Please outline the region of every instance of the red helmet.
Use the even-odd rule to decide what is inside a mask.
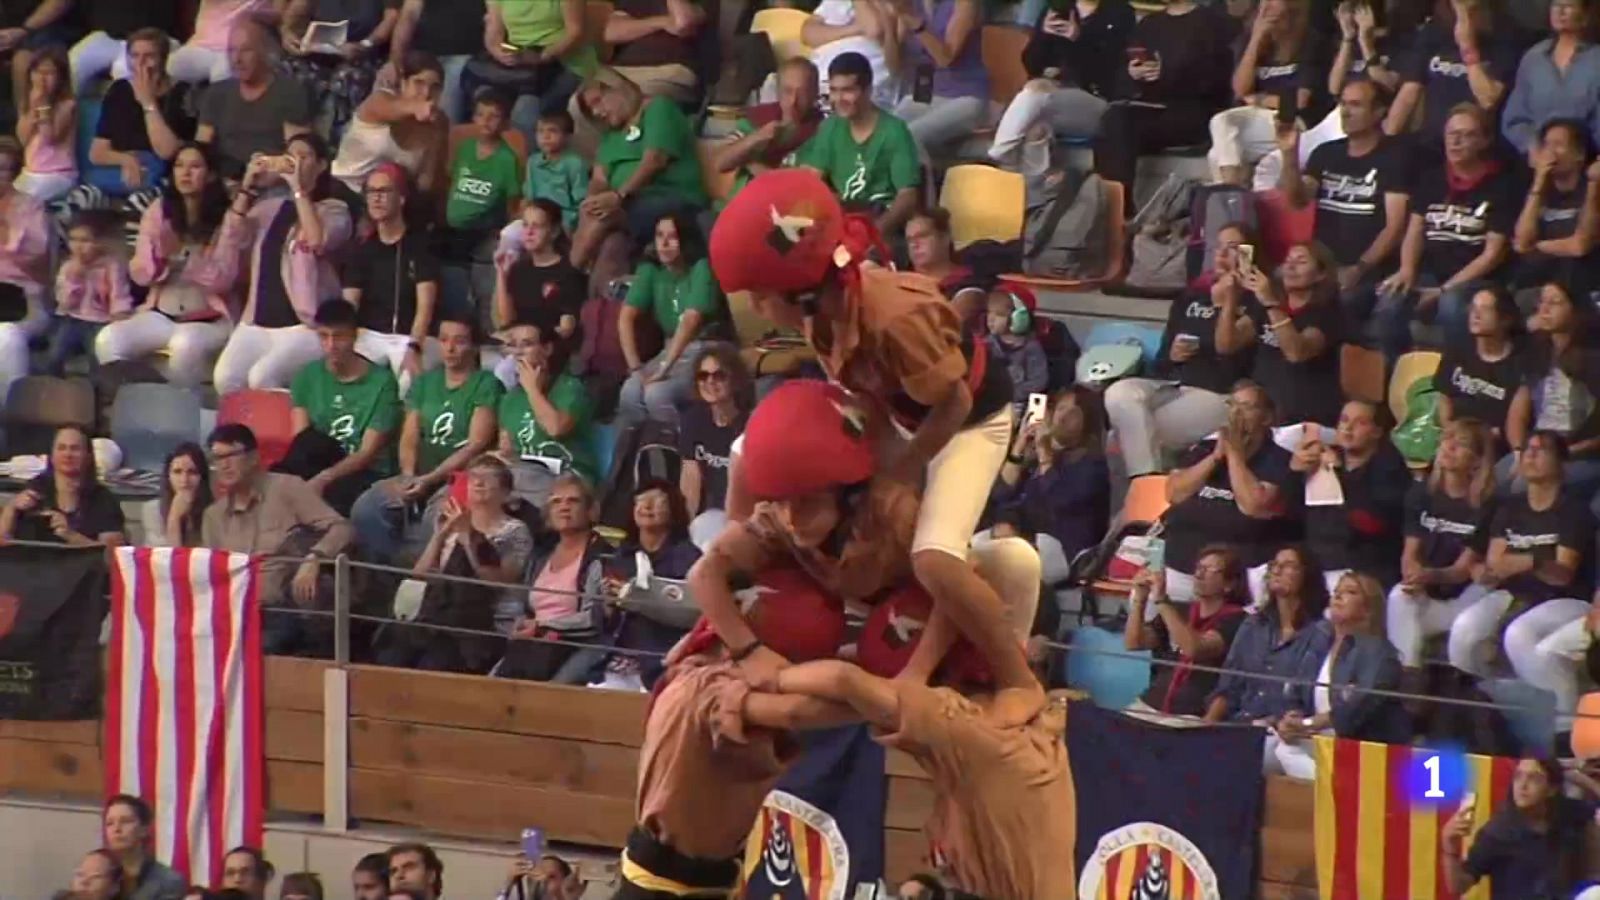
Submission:
[[[815,171],[804,168],[789,168],[766,171],[751,180],[725,207],[712,228],[709,251],[711,267],[723,292],[746,291],[803,292],[820,286],[834,263],[834,254],[844,238],[844,212],[836,195]]]
[[[822,490],[856,484],[868,480],[874,469],[873,451],[865,433],[865,414],[842,388],[821,380],[799,379],[778,386],[756,408],[749,417],[738,462],[740,479],[755,498],[763,500],[783,500]]]
[[[857,642],[857,662],[866,672],[892,679],[903,670],[920,640],[933,607],[933,600],[919,584],[909,580],[890,590],[872,610],[864,624]],[[968,641],[959,638],[941,662],[940,671],[944,681],[956,685],[992,684],[992,674],[985,660]]]
[[[767,647],[793,663],[833,657],[844,638],[846,622],[841,601],[826,592],[800,569],[783,568],[766,571],[757,576],[752,587],[739,593],[746,602],[745,618],[758,639]],[[697,623],[686,648],[689,653],[703,652],[712,646],[717,638],[708,621],[702,617]]]

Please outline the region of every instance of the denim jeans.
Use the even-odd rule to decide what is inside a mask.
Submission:
[[[138,158],[144,173],[143,183],[136,189],[127,185],[120,167],[93,165],[86,167],[81,174],[81,181],[112,196],[126,196],[137,190],[145,190],[157,185],[166,177],[169,165],[167,161],[153,153],[145,151],[135,151],[134,155]]]
[[[54,321],[44,368],[47,374],[59,377],[63,376],[66,362],[75,355],[86,355],[89,361],[90,371],[95,369],[96,361],[93,351],[95,340],[105,323],[84,321],[67,315],[58,315]]]
[[[438,491],[423,500],[420,510],[414,510],[390,490],[391,481],[386,479],[375,484],[357,498],[351,508],[350,521],[356,532],[358,544],[368,559],[376,563],[398,565],[408,561],[406,556],[417,551],[426,540],[430,531],[431,513],[435,512],[434,504]]]
[[[1387,358],[1394,360],[1412,346],[1411,324],[1417,313],[1417,297],[1414,291],[1406,294],[1378,292],[1376,305],[1372,312],[1372,325],[1377,331],[1379,343]],[[1472,281],[1443,290],[1433,306],[1432,324],[1441,331],[1441,344],[1451,344],[1468,340],[1467,318],[1472,296],[1486,284],[1481,281]],[[1424,274],[1419,277],[1416,288],[1438,287],[1440,281]]]
[[[660,366],[665,351],[649,361],[637,372],[631,374],[621,389],[617,418],[618,427],[623,427],[648,419],[675,426],[679,423],[678,408],[692,399],[694,388],[693,361],[704,347],[704,341],[691,341],[663,379],[647,385],[643,384],[642,373],[653,372]]]

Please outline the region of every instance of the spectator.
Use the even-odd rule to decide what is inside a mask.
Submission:
[[[1376,300],[1376,284],[1399,250],[1408,223],[1409,175],[1405,170],[1404,149],[1381,132],[1381,122],[1389,97],[1377,81],[1366,79],[1347,81],[1339,95],[1338,115],[1344,137],[1321,144],[1311,151],[1302,171],[1302,138],[1296,129],[1279,129],[1283,164],[1279,185],[1293,206],[1301,208],[1315,201],[1314,239],[1329,249],[1337,265],[1337,282],[1347,321],[1360,322],[1368,317]]]
[[[1254,265],[1241,273],[1221,275],[1213,288],[1213,301],[1220,307],[1215,336],[1217,352],[1228,356],[1255,347],[1251,378],[1266,389],[1281,417],[1280,426],[1306,421],[1329,427],[1338,420],[1342,394],[1339,371],[1344,322],[1337,298],[1336,266],[1328,249],[1314,242],[1291,247],[1275,277],[1270,278]],[[1245,293],[1252,295],[1246,304]]]
[[[216,364],[213,382],[219,395],[246,388],[272,388],[284,386],[305,364],[317,358],[319,350],[311,322],[321,302],[339,296],[339,279],[332,261],[351,235],[351,214],[347,204],[330,198],[327,146],[315,135],[299,135],[290,140],[287,157],[258,157],[251,165],[223,223],[223,241],[249,246],[249,288],[239,320]],[[290,196],[270,196],[256,203],[258,195],[275,176],[289,186]]]
[[[842,53],[827,68],[833,115],[823,121],[815,136],[799,152],[798,163],[818,171],[838,195],[846,210],[875,215],[879,231],[887,236],[899,233],[919,204],[922,174],[916,142],[905,121],[881,108],[872,97],[873,71],[860,53]]]
[[[569,243],[563,230],[561,209],[553,202],[540,197],[530,201],[522,210],[520,252],[496,255],[497,276],[493,315],[494,326],[503,329],[518,321],[532,321],[552,330],[563,341],[569,341],[575,336],[587,289],[585,277],[567,259]],[[504,381],[514,372],[514,363],[502,361],[495,371]]]
[[[399,474],[367,489],[353,504],[351,518],[363,550],[378,562],[394,564],[407,556],[422,539],[441,489],[471,461],[492,448],[496,434],[495,410],[503,391],[493,374],[479,368],[472,322],[447,317],[440,322],[439,335],[443,364],[422,374],[405,398],[405,411],[397,443]]]
[[[1413,316],[1434,322],[1443,333],[1443,344],[1464,339],[1467,304],[1482,281],[1494,277],[1506,259],[1516,214],[1515,185],[1511,176],[1491,153],[1491,118],[1476,106],[1462,104],[1452,111],[1445,126],[1445,162],[1443,167],[1425,167],[1418,178],[1398,271],[1379,286],[1380,301],[1375,312],[1386,352],[1393,359],[1410,344],[1409,320]]]
[[[17,0],[6,3],[0,11],[0,57],[10,53],[10,74],[12,89],[13,109],[20,112],[27,109],[29,74],[35,55],[52,48],[68,46],[73,42],[73,25],[64,18],[70,7],[69,3],[46,0]],[[64,65],[61,70],[63,77],[69,75]]]
[[[332,175],[352,191],[363,190],[368,177],[386,162],[396,164],[407,173],[423,195],[431,195],[444,187],[444,168],[448,163],[449,124],[439,104],[443,81],[442,65],[434,57],[418,51],[405,55],[398,70],[400,81],[398,91],[380,86],[361,103],[342,138],[332,165]]]
[[[420,843],[402,843],[390,847],[387,853],[389,876],[389,888],[391,892],[418,891],[422,900],[438,900],[443,892],[443,880],[444,864],[430,846]]]
[[[1339,98],[1345,85],[1361,79],[1373,81],[1383,86],[1385,97],[1392,97],[1401,85],[1401,74],[1395,69],[1399,59],[1408,48],[1415,29],[1414,15],[1418,12],[1417,7],[1396,3],[1373,4],[1345,0],[1335,8],[1335,18],[1339,28],[1341,41],[1329,71],[1329,94]]]
[[[1565,0],[1549,4],[1548,17],[1551,34],[1526,51],[1515,71],[1515,82],[1506,100],[1501,122],[1503,136],[1516,151],[1532,160],[1536,134],[1542,136],[1544,127],[1552,121],[1564,119],[1588,124],[1579,134],[1600,142],[1600,118],[1596,115],[1600,100],[1600,50],[1592,42],[1591,0]]]
[[[388,859],[386,853],[370,853],[360,859],[352,871],[352,900],[387,900],[389,875],[388,868]]]
[[[698,69],[701,43],[709,39],[705,30],[716,31],[720,2],[713,0],[619,0],[603,28],[603,39],[611,49],[610,65],[639,86],[647,97],[664,96],[680,104],[693,105],[698,98]]]
[[[1518,254],[1512,281],[1520,288],[1532,288],[1551,281],[1566,284],[1571,295],[1588,302],[1599,282],[1590,272],[1600,261],[1593,251],[1600,228],[1600,164],[1589,164],[1593,147],[1586,127],[1581,121],[1556,119],[1547,122],[1538,130],[1539,141],[1529,149],[1534,178],[1513,232],[1513,250]],[[1600,48],[1590,46],[1596,66],[1596,75],[1600,78]],[[1600,96],[1595,105],[1600,109]]]
[[[91,164],[83,173],[84,184],[114,197],[155,190],[167,174],[176,157],[194,136],[198,122],[190,111],[192,98],[189,85],[174,81],[166,72],[170,46],[166,32],[153,28],[143,28],[128,36],[125,60],[119,52],[118,68],[125,70],[106,92],[88,157]],[[116,0],[96,7],[118,7]]]
[[[1270,424],[1276,415],[1273,401],[1265,389],[1253,382],[1242,381],[1233,386],[1229,399],[1228,418],[1216,438],[1204,440],[1192,447],[1167,481],[1166,592],[1176,602],[1189,603],[1194,591],[1192,572],[1202,546],[1216,541],[1232,545],[1247,567],[1260,567],[1263,573],[1281,532],[1280,520],[1284,504],[1283,485],[1289,476],[1290,454],[1271,440]]]
[[[518,320],[506,331],[505,344],[514,362],[516,379],[498,403],[499,453],[507,460],[532,462],[556,474],[571,469],[593,482],[598,474],[591,435],[593,410],[592,400],[579,379],[566,371],[567,351],[559,345],[554,331],[533,322]],[[535,492],[542,499],[543,491]]]
[[[1045,6],[1022,56],[1030,79],[1005,108],[988,155],[996,161],[1013,161],[1038,122],[1046,125],[1053,140],[1064,138],[1081,140],[1094,137],[1127,57],[1125,52],[1129,35],[1136,25],[1136,14],[1127,0],[1074,0],[1069,4]]]
[[[26,72],[27,102],[26,112],[19,111],[15,135],[25,148],[25,165],[15,184],[16,189],[44,203],[50,203],[66,195],[77,182],[75,143],[77,124],[77,107],[71,88],[71,78],[65,51],[59,47],[45,47],[34,53]]]
[[[1567,453],[1567,443],[1555,432],[1534,431],[1519,459],[1521,473],[1527,484],[1527,495],[1505,498],[1498,506],[1492,521],[1485,569],[1477,580],[1491,589],[1472,606],[1462,611],[1452,626],[1449,641],[1450,663],[1461,671],[1482,678],[1492,675],[1483,654],[1504,630],[1504,654],[1518,677],[1531,685],[1555,693],[1558,721],[1567,721],[1577,704],[1576,672],[1539,650],[1540,642],[1589,612],[1588,598],[1595,525],[1584,501],[1587,494],[1576,494],[1562,486],[1562,471]]]
[[[503,92],[490,88],[482,90],[474,101],[473,123],[476,133],[461,141],[450,164],[445,221],[452,233],[447,233],[453,259],[471,259],[473,251],[486,241],[492,241],[508,219],[514,218],[522,203],[522,159],[504,138],[511,102]]]
[[[1317,734],[1331,734],[1344,739],[1404,745],[1412,736],[1405,712],[1395,698],[1370,692],[1398,690],[1401,670],[1393,646],[1382,637],[1383,587],[1368,574],[1347,572],[1336,581],[1330,595],[1326,619],[1314,622],[1308,627],[1323,634],[1313,642],[1326,652],[1307,652],[1302,656],[1291,693],[1291,708],[1278,719],[1266,740],[1267,771],[1309,781],[1315,779],[1316,757],[1310,739]]]
[[[399,380],[402,395],[418,375],[437,358],[437,341],[432,337],[439,308],[440,267],[426,232],[407,223],[409,181],[406,171],[396,163],[382,162],[366,176],[364,191],[371,231],[347,251],[343,280],[343,299],[355,308],[360,329],[356,350],[361,356],[391,369]]]
[[[1412,480],[1405,461],[1386,434],[1375,404],[1353,399],[1343,405],[1331,447],[1315,435],[1306,435],[1289,464],[1305,483],[1303,516],[1306,543],[1323,567],[1323,573],[1330,592],[1345,572],[1354,571],[1372,576],[1384,584],[1393,584],[1400,578],[1398,563],[1403,543],[1401,523],[1405,493]],[[1327,504],[1328,496],[1318,496],[1320,482],[1329,474],[1337,481],[1339,503]]]
[[[1196,664],[1210,668],[1220,667],[1245,617],[1250,598],[1243,565],[1237,555],[1225,545],[1208,545],[1199,552],[1194,572],[1193,600],[1181,608],[1167,598],[1165,577],[1157,570],[1144,570],[1136,580],[1124,629],[1124,645],[1129,651],[1150,650],[1160,662],[1154,666],[1150,688],[1128,708],[1136,713],[1199,717],[1205,714],[1207,697],[1215,690],[1219,674],[1195,669]]]
[[[394,474],[396,464],[393,440],[398,429],[400,408],[396,379],[387,368],[372,362],[355,351],[357,310],[346,301],[330,301],[319,308],[314,322],[324,358],[307,364],[294,378],[290,388],[294,442],[278,469],[305,477],[310,488],[343,515],[347,515],[357,497],[380,479]]]
[[[1103,178],[1125,184],[1126,209],[1133,210],[1133,187],[1137,157],[1172,147],[1205,143],[1211,117],[1229,104],[1231,60],[1229,47],[1237,27],[1224,11],[1189,0],[1168,0],[1165,7],[1140,19],[1128,39],[1126,78],[1119,76],[1114,100],[1101,117],[1095,143],[1095,169]]]
[[[603,565],[604,593],[613,598],[620,597],[625,585],[648,576],[683,581],[702,553],[689,538],[689,518],[681,493],[670,482],[648,479],[637,485],[633,493],[632,515],[626,537],[610,560]],[[608,627],[617,648],[635,653],[613,654],[607,662],[605,676],[598,686],[627,690],[650,689],[663,670],[661,658],[685,633],[684,629],[661,623],[635,612],[622,611]]]
[[[1385,123],[1384,131],[1394,136],[1409,131],[1421,106],[1418,148],[1432,152],[1434,136],[1443,135],[1448,143],[1447,120],[1456,115],[1462,105],[1478,110],[1484,148],[1490,146],[1499,130],[1493,125],[1518,68],[1518,50],[1508,28],[1497,27],[1493,6],[1468,0],[1452,0],[1437,5],[1438,14],[1419,30],[1410,49],[1398,67],[1402,82]]]
[[[43,371],[62,378],[68,359],[92,350],[99,334],[109,323],[126,321],[133,311],[127,268],[119,254],[107,246],[110,221],[102,214],[90,212],[75,215],[67,230],[68,257],[58,271],[55,294],[56,310]],[[90,370],[94,370],[95,360],[91,351],[89,358]]]
[[[75,870],[69,891],[59,895],[71,900],[121,900],[124,880],[121,865],[113,853],[105,849],[95,849],[85,855]]]
[[[187,883],[181,875],[152,858],[149,845],[154,814],[148,804],[140,798],[124,794],[111,796],[104,806],[102,835],[105,850],[117,860],[122,879],[118,895],[127,900],[179,900],[184,894]]]
[[[158,74],[165,81],[169,50],[169,36],[177,26],[177,6],[167,0],[80,0],[87,34],[72,47],[69,56],[70,68],[74,77],[74,95],[84,95],[93,81],[109,72],[111,79],[126,80],[140,68],[141,60],[135,54],[134,44],[144,41],[143,32],[160,32]]]
[[[427,576],[440,574],[513,585],[524,579],[534,540],[526,523],[506,513],[513,486],[513,475],[506,463],[491,454],[475,457],[466,469],[464,491],[453,485],[439,512],[431,536],[411,571],[428,584],[415,623],[486,633],[494,632],[497,599],[503,593],[480,585],[427,580]],[[501,640],[425,627],[395,627],[380,641],[375,660],[381,665],[439,671],[486,674],[504,646]]]
[[[625,425],[648,419],[675,426],[679,420],[678,407],[688,402],[693,394],[696,376],[690,364],[705,347],[704,332],[721,318],[717,285],[711,270],[704,239],[691,217],[681,214],[667,214],[656,223],[654,243],[639,266],[618,319],[618,337],[631,374],[621,389],[617,421]],[[659,354],[645,361],[640,354],[639,317],[647,312],[667,341]]]
[[[319,590],[320,560],[330,560],[347,549],[353,536],[350,526],[305,482],[291,475],[267,472],[261,467],[256,436],[244,424],[219,425],[208,438],[215,502],[203,513],[201,545],[212,549],[267,556],[301,555],[304,561],[291,570],[283,561],[270,560],[262,565],[257,590],[264,609],[292,604],[306,608],[328,608],[331,597]],[[263,646],[265,653],[280,653],[304,647],[331,651],[331,627],[302,624],[300,615],[264,615]]]
[[[831,83],[834,62],[850,53],[858,56],[865,65],[866,76],[859,78],[857,95],[870,95],[857,101],[884,109],[892,109],[901,96],[899,72],[902,32],[895,8],[879,0],[821,0],[802,27],[801,40],[805,47],[811,48],[811,60],[819,72],[827,72]],[[835,107],[834,114],[843,114]]]
[[[585,0],[564,0],[532,4],[519,0],[488,0],[480,55],[463,71],[462,88],[467,97],[474,97],[480,84],[491,83],[506,87],[518,96],[512,111],[512,121],[525,132],[533,132],[538,115],[567,107],[581,80],[591,74],[599,62],[595,48],[585,37]],[[533,115],[519,113],[524,97],[533,99]]]
[[[989,121],[990,85],[981,50],[982,11],[980,0],[919,0],[897,9],[898,27],[903,35],[902,70],[914,73],[914,89],[894,107],[895,114],[907,123],[919,146],[930,153],[944,154]]]
[[[362,99],[372,93],[375,78],[399,18],[400,0],[290,0],[284,14],[280,32],[282,45],[287,55],[283,66],[299,82],[307,87],[310,113],[320,132],[337,141],[344,133]],[[309,26],[315,23],[330,24],[344,22],[344,40],[333,53],[322,47],[306,47],[304,40]]]
[[[197,443],[185,442],[169,453],[164,462],[159,497],[145,504],[142,525],[145,545],[173,547],[201,547],[202,520],[204,512],[213,501],[208,466],[204,451]]]
[[[897,888],[895,896],[896,900],[947,900],[947,892],[937,877],[931,874],[920,873],[913,875],[907,879]]]
[[[560,220],[564,229],[570,232],[576,229],[580,218],[580,207],[586,196],[591,171],[583,158],[571,149],[574,126],[573,117],[563,109],[542,113],[536,125],[535,140],[537,152],[528,159],[523,195],[525,201],[530,202],[541,199],[554,203],[561,212]]]
[[[1492,433],[1495,445],[1504,445],[1506,423],[1512,401],[1524,379],[1525,362],[1520,356],[1514,334],[1522,325],[1518,311],[1505,291],[1486,287],[1474,294],[1468,314],[1468,330],[1472,337],[1472,345],[1452,344],[1447,346],[1434,378],[1434,387],[1439,395],[1437,417],[1441,427],[1458,418],[1470,418],[1485,424]]]
[[[682,463],[679,486],[692,520],[690,528],[691,535],[702,549],[722,530],[727,521],[725,510],[732,443],[744,430],[754,400],[752,379],[735,346],[721,342],[705,344],[694,358],[691,367],[695,383],[695,398],[686,407],[681,417],[679,434]]]
[[[1494,484],[1492,465],[1495,443],[1492,432],[1480,421],[1459,416],[1442,426],[1438,454],[1427,480],[1413,485],[1407,494],[1403,528],[1406,536],[1401,557],[1401,582],[1388,593],[1387,632],[1407,673],[1407,684],[1421,684],[1424,640],[1449,631],[1461,612],[1474,606],[1490,589],[1479,581],[1489,540],[1489,528],[1494,512]]]
[[[797,56],[784,61],[777,71],[778,101],[747,108],[722,146],[712,156],[712,168],[721,173],[737,173],[726,202],[757,174],[767,170],[795,164],[800,151],[816,132],[825,118],[818,106],[819,81],[817,67],[808,58]]]
[[[1045,419],[1021,425],[990,496],[994,507],[992,537],[1022,536],[1037,547],[1048,584],[1065,580],[1072,560],[1084,549],[1098,545],[1107,528],[1110,503],[1110,480],[1104,449],[1105,417],[1098,399],[1089,391],[1074,387],[1053,395]]]
[[[1496,466],[1497,480],[1503,485],[1515,485],[1519,455],[1535,430],[1547,430],[1562,437],[1564,483],[1576,497],[1589,497],[1600,484],[1600,355],[1587,344],[1594,331],[1595,313],[1590,309],[1577,305],[1562,286],[1552,283],[1542,287],[1538,311],[1529,323],[1535,339],[1520,360],[1524,368],[1524,380],[1513,394],[1507,414],[1505,436],[1513,452]]]
[[[585,88],[585,97],[593,100],[589,111],[601,124],[603,133],[585,199],[580,205],[580,222],[573,239],[572,263],[586,269],[599,253],[602,241],[614,231],[625,230],[637,245],[646,244],[661,219],[676,212],[699,210],[707,205],[691,121],[674,102],[663,97],[645,98],[638,87],[612,70],[602,69]]]
[[[1287,116],[1290,123],[1310,108],[1324,70],[1316,62],[1315,33],[1312,29],[1306,0],[1261,0],[1232,75],[1232,89],[1239,106],[1222,111],[1210,119],[1211,148],[1208,155],[1215,181],[1248,187],[1253,166],[1276,147],[1277,122]]]
[[[1328,600],[1325,582],[1303,548],[1290,546],[1277,551],[1267,569],[1265,591],[1258,607],[1241,625],[1228,650],[1217,689],[1207,699],[1206,722],[1278,723],[1294,699],[1280,680],[1298,676],[1304,656],[1326,657],[1332,634],[1320,627]]]
[[[22,152],[19,146],[8,138],[0,137],[0,240],[0,397],[9,390],[11,382],[27,373],[28,343],[48,331],[50,318],[44,309],[52,231],[44,208],[38,201],[16,189],[15,180],[22,166]]]
[[[972,279],[973,274],[969,268],[956,262],[949,211],[938,207],[914,212],[907,221],[905,234],[908,257],[913,271],[933,279],[956,306],[963,323],[976,322],[986,310],[983,305],[975,302],[969,308],[963,305],[959,296],[961,287]],[[980,291],[978,296],[986,296]]]
[[[257,41],[258,53],[276,45],[268,26],[275,24],[282,6],[281,0],[200,0],[191,38],[173,54],[168,66],[169,75],[180,81],[198,84],[223,82],[231,77],[243,78],[237,42],[248,32],[257,32],[248,40]],[[308,121],[303,118],[292,121]]]
[[[512,639],[497,673],[501,677],[565,683],[580,681],[587,666],[565,666],[578,649],[559,642],[598,638],[605,613],[601,601],[600,560],[611,548],[593,531],[598,510],[597,497],[587,481],[573,471],[555,477],[544,509],[547,531],[535,540],[530,567],[531,588],[525,597],[497,612],[497,628],[509,631]]]
[[[421,0],[403,3],[391,42],[388,61],[380,72],[376,83],[394,85],[402,62],[413,49],[427,53],[438,59],[445,77],[439,103],[449,122],[464,122],[470,114],[469,97],[462,91],[462,73],[474,54],[482,51],[486,10],[484,0]]]
[[[165,350],[169,358],[168,379],[176,385],[197,386],[228,340],[232,328],[230,300],[237,278],[241,248],[222,227],[230,203],[207,146],[186,142],[174,156],[173,174],[158,199],[143,211],[129,271],[135,282],[148,288],[145,299],[129,318],[107,324],[93,344],[100,363],[142,359]]]
[[[1020,419],[1029,395],[1043,392],[1048,388],[1049,376],[1048,361],[1039,339],[1033,330],[1034,325],[1031,313],[1018,297],[1002,289],[988,293],[986,327],[990,358],[995,363],[1004,364],[1012,384],[1014,418]]]
[[[222,173],[228,179],[239,179],[256,155],[272,153],[291,139],[309,131],[311,118],[304,85],[276,72],[272,37],[263,25],[251,19],[242,20],[226,39],[234,77],[215,81],[202,98],[196,140],[204,144],[214,144]],[[200,80],[185,78],[179,61],[191,47],[187,46],[175,53],[169,70],[179,80]],[[201,15],[204,20],[207,8],[225,5],[234,0],[204,0]]]
[[[114,547],[126,542],[126,527],[120,504],[110,490],[100,484],[90,436],[82,426],[68,424],[56,429],[45,470],[31,480],[0,510],[0,540],[38,541],[78,546],[101,544]]]
[[[1240,263],[1238,247],[1257,243],[1251,232],[1241,224],[1228,224],[1219,229],[1213,266],[1217,277],[1209,294],[1193,289],[1171,304],[1153,378],[1126,378],[1115,381],[1105,391],[1105,406],[1111,427],[1116,431],[1128,477],[1165,471],[1164,457],[1173,450],[1188,446],[1212,433],[1228,419],[1227,398],[1234,385],[1248,373],[1249,353],[1222,353],[1218,349],[1216,318],[1219,311],[1228,305],[1217,301],[1237,294]]]
[[[297,872],[285,875],[280,884],[280,895],[279,900],[323,900],[324,894],[319,875],[309,872]]]
[[[265,900],[266,890],[275,873],[275,869],[259,849],[248,846],[238,846],[229,851],[224,858],[222,878],[219,887],[225,890],[238,890],[251,900]]]
[[[1568,896],[1583,880],[1584,849],[1594,812],[1592,803],[1570,798],[1563,793],[1563,769],[1559,761],[1526,754],[1516,764],[1507,802],[1499,803],[1483,826],[1475,830],[1475,805],[1463,805],[1446,824],[1440,842],[1447,889],[1462,895],[1484,878],[1492,879],[1492,898]],[[1467,837],[1472,837],[1471,849],[1464,847]]]

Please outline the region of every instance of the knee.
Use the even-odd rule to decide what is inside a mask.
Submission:
[[[972,571],[970,563],[948,552],[937,549],[922,549],[914,552],[912,556],[912,568],[914,576],[921,585],[937,597],[941,592],[935,588],[953,583],[964,574]]]
[[[1142,391],[1131,379],[1123,379],[1110,384],[1105,391],[1104,402],[1108,416],[1126,415],[1142,406],[1144,402]]]

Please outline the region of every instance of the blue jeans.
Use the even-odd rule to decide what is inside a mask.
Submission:
[[[135,151],[134,154],[139,160],[144,173],[143,183],[137,189],[129,187],[125,181],[120,167],[93,165],[87,167],[82,171],[80,179],[83,183],[96,188],[111,196],[125,196],[135,191],[148,189],[160,183],[166,176],[169,165],[167,161],[153,153],[144,151]]]
[[[412,508],[390,492],[390,483],[385,479],[366,489],[354,502],[351,509],[350,520],[357,536],[357,541],[367,559],[380,564],[398,564],[404,553],[424,541],[429,531],[426,509],[431,498],[425,498],[420,509]]]
[[[665,350],[628,377],[621,390],[616,422],[620,428],[648,419],[674,426],[679,422],[678,408],[692,399],[695,386],[693,361],[706,344],[697,340],[690,342],[664,378],[647,386],[643,384],[641,373],[654,371],[661,363]]]
[[[58,377],[63,376],[66,362],[75,355],[83,354],[88,357],[91,373],[96,367],[96,358],[92,351],[97,336],[106,323],[84,321],[67,315],[58,315],[54,320],[44,367],[46,373]]]
[[[1372,316],[1372,323],[1378,334],[1379,343],[1387,358],[1394,360],[1412,346],[1411,323],[1417,312],[1416,293],[1398,294],[1379,292]],[[1432,308],[1431,323],[1442,332],[1442,342],[1447,345],[1469,340],[1467,319],[1472,296],[1486,284],[1481,281],[1474,281],[1443,290]],[[1419,277],[1416,288],[1438,287],[1438,279],[1425,275]]]
[[[462,123],[470,120],[472,109],[470,98],[464,93],[462,75],[470,56],[458,55],[438,57],[444,74],[440,98],[440,107],[452,123]]]

